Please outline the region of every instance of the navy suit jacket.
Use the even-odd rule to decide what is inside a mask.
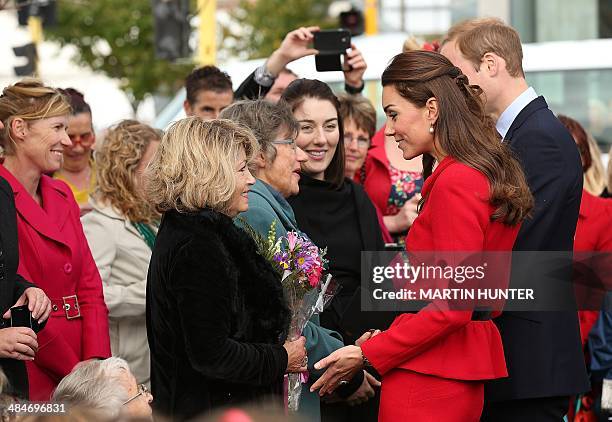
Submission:
[[[526,106],[515,119],[504,139],[516,155],[522,166],[535,201],[535,206],[531,216],[523,223],[514,247],[514,251],[572,251],[581,198],[583,178],[580,157],[574,141],[570,134],[549,109],[544,97],[538,97]],[[566,311],[518,312],[505,312],[495,320],[502,336],[509,377],[488,382],[485,389],[487,400],[492,401],[560,396],[567,396],[589,390],[589,384],[581,346],[577,311]],[[570,280],[571,272],[559,274],[559,287],[553,294],[573,298]],[[513,282],[515,279],[515,270],[513,266]]]

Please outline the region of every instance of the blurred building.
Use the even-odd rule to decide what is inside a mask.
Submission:
[[[441,35],[453,24],[463,19],[480,16],[496,16],[509,23],[519,31],[524,43],[605,38],[612,38],[612,1],[608,0],[434,0],[378,0],[380,23],[380,31],[391,32],[399,31],[427,37]]]
[[[517,29],[524,44],[534,44],[546,60],[560,63],[541,70],[535,69],[531,63],[525,63],[531,70],[527,75],[528,82],[540,93],[545,95],[553,112],[569,115],[579,120],[593,133],[606,153],[612,144],[612,67],[609,63],[612,50],[609,43],[594,40],[612,39],[612,0],[389,0],[378,0],[379,14],[379,27],[381,32],[406,32],[428,40],[441,37],[451,25],[466,18],[492,16],[498,17]],[[537,60],[537,57],[526,55],[525,60]]]

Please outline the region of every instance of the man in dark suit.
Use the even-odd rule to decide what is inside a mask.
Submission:
[[[31,328],[21,327],[10,327],[10,307],[27,304],[33,316],[42,325],[47,319],[51,310],[51,302],[43,291],[24,279],[16,273],[19,261],[17,237],[17,228],[13,195],[11,187],[4,179],[0,177],[0,311],[3,315],[0,331],[0,367],[7,377],[10,385],[2,392],[24,398],[28,398],[28,386],[26,368],[23,361],[33,360],[38,347],[36,335]]]
[[[471,84],[479,85],[484,90],[487,112],[495,119],[498,132],[517,155],[522,165],[535,200],[535,207],[531,217],[523,223],[514,247],[514,251],[572,251],[582,189],[582,175],[580,157],[572,137],[548,108],[546,101],[526,83],[522,67],[522,49],[518,33],[498,19],[487,18],[467,21],[451,27],[440,51],[467,75]],[[577,313],[573,311],[541,312],[505,312],[495,321],[502,336],[509,377],[486,384],[483,421],[561,421],[567,412],[570,396],[588,390],[589,386],[580,340]],[[558,288],[552,293],[561,299],[569,294],[572,302],[569,274],[559,276]]]

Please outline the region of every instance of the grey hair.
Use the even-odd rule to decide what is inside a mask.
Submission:
[[[129,373],[129,367],[126,361],[117,357],[111,357],[104,360],[89,360],[77,364],[70,374],[63,378],[53,393],[52,401],[64,403],[70,407],[84,407],[99,412],[101,416],[112,418],[118,417],[125,402],[129,399],[127,390],[120,381],[121,374],[125,372]]]
[[[286,131],[290,137],[295,138],[299,131],[299,125],[288,106],[283,103],[272,103],[266,100],[260,99],[258,100],[243,100],[235,102],[223,110],[220,114],[219,118],[228,119],[242,124],[251,130],[258,142],[267,162],[272,164],[276,157],[276,149],[272,143],[282,130]]]

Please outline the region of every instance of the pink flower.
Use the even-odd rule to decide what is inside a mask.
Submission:
[[[298,235],[296,232],[292,231],[291,231],[287,233],[286,237],[288,242],[288,246],[290,251],[293,251],[296,245],[298,239]]]
[[[312,273],[310,275],[309,273],[308,279],[310,286],[310,287],[314,288],[315,287],[319,284],[319,278],[316,274]]]
[[[319,266],[314,266],[311,270],[311,271],[308,275],[308,279],[310,286],[314,288],[315,287],[320,283],[321,274],[323,269]]]

